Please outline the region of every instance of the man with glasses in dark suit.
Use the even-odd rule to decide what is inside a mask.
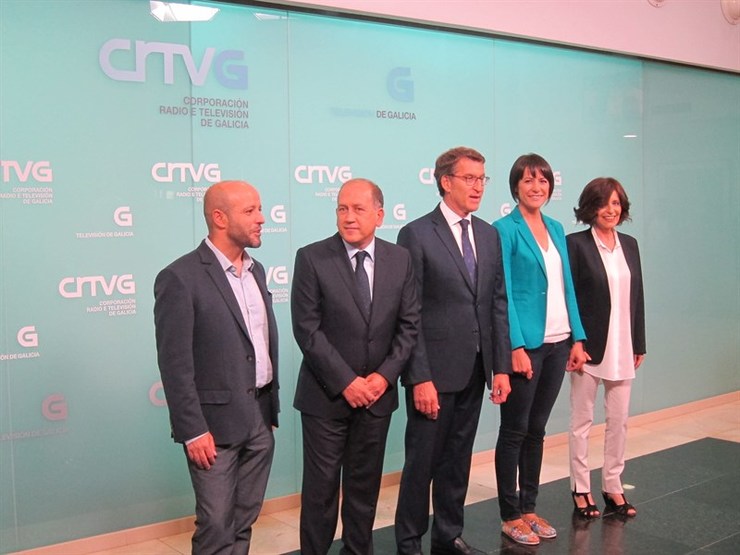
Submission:
[[[434,175],[442,201],[432,212],[408,224],[400,230],[397,243],[410,251],[421,302],[421,332],[402,379],[406,392],[407,425],[405,439],[405,457],[395,521],[395,530],[398,552],[402,554],[422,553],[421,541],[428,528],[430,488],[434,515],[431,538],[432,553],[482,553],[463,540],[463,516],[474,442],[486,383],[492,390],[493,403],[504,403],[510,390],[511,357],[507,301],[500,243],[496,230],[488,223],[472,215],[479,207],[488,179],[484,169],[485,158],[474,149],[458,146],[437,157]]]

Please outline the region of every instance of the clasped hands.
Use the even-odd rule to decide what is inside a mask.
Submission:
[[[374,372],[365,377],[357,376],[344,390],[342,394],[352,408],[369,408],[384,394],[388,387],[388,382],[381,374]]]

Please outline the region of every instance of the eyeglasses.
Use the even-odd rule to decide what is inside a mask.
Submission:
[[[490,180],[489,176],[458,175],[455,174],[448,174],[452,177],[455,177],[464,181],[467,187],[472,187],[478,183],[484,188],[488,184]]]

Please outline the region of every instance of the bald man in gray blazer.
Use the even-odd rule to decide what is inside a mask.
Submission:
[[[192,540],[192,554],[243,554],[249,552],[253,524],[262,506],[274,450],[273,427],[278,425],[278,338],[271,297],[266,285],[264,268],[244,249],[260,247],[263,218],[258,190],[245,182],[227,181],[212,185],[205,194],[204,207],[208,236],[195,250],[175,261],[160,272],[154,286],[156,339],[160,372],[170,415],[173,439],[184,445],[196,501],[196,527]]]

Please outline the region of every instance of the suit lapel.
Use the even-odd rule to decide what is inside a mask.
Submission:
[[[249,334],[244,321],[237,301],[222,268],[215,255],[203,241],[200,248],[201,260],[205,265],[206,272],[215,285],[221,296],[231,312],[245,336],[249,339]]]
[[[583,242],[584,247],[583,251],[588,260],[588,265],[598,278],[598,283],[601,283],[607,292],[607,299],[608,297],[608,277],[599,251],[599,247],[594,238],[590,228],[584,231]]]
[[[493,265],[493,261],[491,257],[494,245],[484,244],[482,240],[486,232],[485,227],[491,228],[491,224],[477,217],[473,216],[472,218],[474,238],[476,242],[475,245],[477,264],[477,270],[478,274],[477,279],[478,286],[480,289],[481,279],[481,268],[489,268]]]
[[[455,264],[458,268],[469,289],[475,294],[476,292],[467,270],[466,266],[459,248],[450,228],[439,207],[438,206],[432,216],[432,221],[435,225],[435,232],[444,246],[450,254]]]
[[[538,262],[543,273],[546,275],[545,263],[540,248],[526,222],[522,216],[518,205],[512,213],[513,214],[512,218],[517,225],[517,232],[525,243],[530,249]]]

